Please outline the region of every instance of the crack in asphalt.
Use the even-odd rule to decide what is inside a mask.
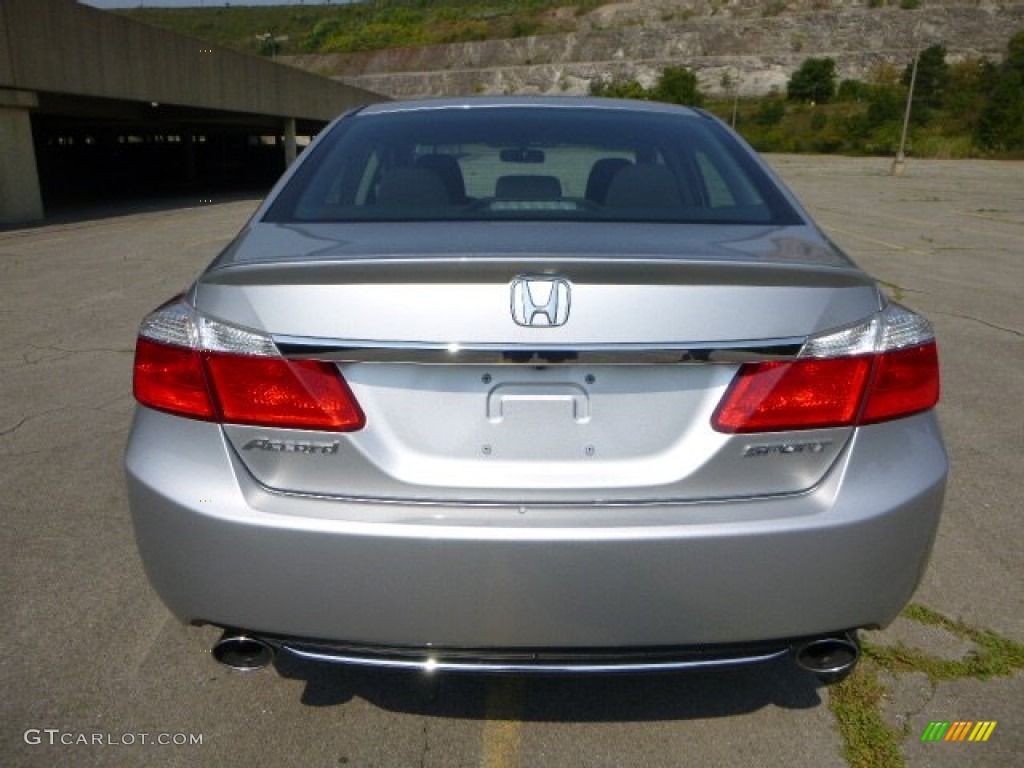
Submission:
[[[45,416],[69,410],[80,411],[91,411],[108,415],[110,414],[103,409],[127,396],[120,393],[118,396],[99,405],[90,406],[80,405],[66,405],[36,413],[29,414],[21,418],[16,424],[0,431],[0,438],[7,437],[17,432],[27,423]],[[112,434],[127,429],[126,425],[115,430],[106,430],[97,434]]]
[[[71,449],[80,441],[88,438],[84,437],[65,443],[56,444],[42,449],[24,450],[0,451],[0,457],[9,458],[13,458],[31,456],[44,453],[51,455],[56,451],[62,449]],[[127,426],[113,429],[98,431],[91,434],[89,438],[103,438],[110,436],[118,436],[122,439],[127,439]]]
[[[0,437],[3,437],[7,435],[15,432],[23,426],[29,419],[35,416],[26,416],[21,419],[17,424],[10,428],[2,431],[0,431]]]
[[[936,695],[938,688],[938,684],[934,681],[927,679],[928,693],[917,708],[908,708],[894,714],[894,719],[896,723],[902,730],[904,734],[904,739],[908,738],[910,734],[909,730],[911,723],[913,717],[919,714],[927,709]],[[889,671],[892,681],[891,685],[895,685],[902,676]],[[893,693],[892,688],[887,686],[889,696]]]
[[[17,458],[37,455],[45,452],[42,448],[37,450],[28,451],[0,452],[0,457],[9,458]]]
[[[1012,334],[1019,337],[1024,337],[1024,332],[1016,329],[1003,326],[974,316],[957,313],[936,311],[932,314],[940,315],[973,321],[993,329]]]
[[[37,365],[41,363],[58,361],[66,359],[70,356],[89,353],[105,353],[126,354],[134,350],[127,348],[97,347],[89,347],[69,349],[55,345],[38,345],[29,343],[20,346],[29,348],[21,351],[21,363],[28,365]],[[31,356],[34,352],[45,353],[34,360]],[[56,354],[48,357],[44,354],[48,352]]]

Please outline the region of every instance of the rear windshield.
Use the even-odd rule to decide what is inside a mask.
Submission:
[[[750,155],[718,123],[703,117],[608,109],[529,107],[477,107],[468,109],[440,109],[351,116],[339,122],[313,150],[263,218],[275,222],[575,220],[798,225],[800,219]]]

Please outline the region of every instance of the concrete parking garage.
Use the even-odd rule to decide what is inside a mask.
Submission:
[[[192,192],[201,197],[212,190],[245,187],[266,188],[298,152],[297,136],[312,135],[345,109],[383,99],[377,94],[257,57],[249,56],[67,0],[4,0],[0,5],[0,225],[41,219],[47,207],[74,201]]]

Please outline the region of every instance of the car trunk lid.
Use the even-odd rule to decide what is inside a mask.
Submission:
[[[508,254],[495,249],[481,256],[458,252],[426,258],[393,247],[380,258],[307,257],[282,261],[260,258],[224,258],[196,284],[193,299],[201,313],[270,334],[285,355],[333,361],[339,368],[367,417],[364,430],[341,434],[227,425],[225,432],[247,468],[262,483],[275,490],[387,502],[489,504],[625,504],[679,502],[801,492],[819,482],[843,448],[852,429],[834,428],[762,435],[726,435],[711,428],[711,416],[742,361],[794,355],[806,335],[859,322],[880,308],[874,284],[853,266],[823,257],[825,246],[812,240],[790,251],[816,255],[803,259],[720,258],[721,243],[691,243],[686,258],[670,249],[637,258],[615,257],[606,246],[598,257],[576,251]],[[516,317],[516,280],[565,281],[568,316],[540,316],[534,326]],[[743,247],[757,252],[762,232]],[[552,296],[541,289],[541,304]]]

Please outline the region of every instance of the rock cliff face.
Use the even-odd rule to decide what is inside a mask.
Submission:
[[[791,73],[808,57],[829,56],[836,60],[839,78],[863,78],[873,65],[885,61],[901,67],[911,59],[916,44],[944,43],[952,61],[976,55],[999,59],[1011,34],[1024,27],[1024,2],[945,2],[922,0],[917,9],[901,9],[897,0],[876,9],[867,1],[754,2],[750,0],[658,0],[608,4],[578,18],[565,14],[557,20],[575,27],[574,31],[561,34],[350,54],[312,54],[279,58],[294,65],[397,98],[478,94],[584,94],[596,78],[635,78],[647,87],[653,84],[665,66],[681,64],[697,72],[704,92],[717,93],[735,84],[741,95],[759,95],[776,88],[784,90]]]

